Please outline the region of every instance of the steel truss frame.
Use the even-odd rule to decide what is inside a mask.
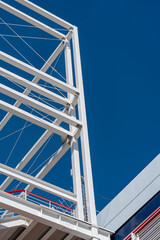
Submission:
[[[43,216],[47,210],[35,208],[35,213],[29,210],[31,206],[23,200],[18,200],[17,205],[13,204],[15,198],[3,192],[9,185],[13,179],[17,179],[28,184],[26,190],[31,191],[36,187],[42,189],[60,197],[62,197],[75,203],[76,205],[76,220],[70,222],[70,225],[67,225],[69,216],[61,217],[58,221],[62,227],[74,229],[75,232],[81,237],[96,239],[110,239],[109,233],[103,230],[103,234],[98,231],[95,204],[89,144],[87,124],[85,104],[83,84],[79,43],[77,27],[61,19],[27,0],[14,0],[24,6],[67,29],[68,31],[66,35],[56,30],[0,0],[0,7],[5,10],[55,37],[61,40],[61,42],[40,70],[1,51],[0,52],[0,59],[5,62],[34,76],[32,82],[26,79],[1,67],[0,68],[0,75],[9,80],[19,84],[26,88],[23,94],[0,83],[0,92],[16,100],[15,105],[0,101],[0,108],[7,112],[0,124],[1,131],[13,115],[20,117],[46,129],[44,133],[35,144],[14,169],[4,165],[0,164],[0,172],[8,177],[2,184],[0,188],[0,205],[6,209],[14,211],[28,217],[35,218],[34,214],[37,215],[40,221],[44,222]],[[39,172],[35,177],[22,173],[21,171],[52,134],[55,133],[62,137],[64,143],[44,167]],[[44,176],[49,172],[68,150],[71,147],[72,168],[74,192],[72,193],[43,181]],[[49,68],[64,49],[65,56],[66,83],[46,73]],[[91,224],[89,228],[85,226],[84,219],[83,205],[81,183],[81,179],[80,162],[78,140],[80,136],[84,177],[87,205],[88,222]],[[28,95],[32,90],[66,107],[63,111],[56,110],[46,104],[34,99]],[[55,118],[52,123],[19,108],[22,102],[28,105]],[[68,94],[66,98],[59,95],[38,85],[39,80],[41,79],[65,91]],[[63,121],[69,125],[69,131],[59,126]],[[57,225],[56,217],[52,216],[48,212],[46,216],[50,215],[49,226],[53,220]],[[75,108],[77,104],[79,119],[76,115]],[[75,72],[75,87],[73,79],[73,68]],[[28,209],[28,213],[22,210],[24,206]],[[72,60],[71,49],[73,49],[73,63]]]

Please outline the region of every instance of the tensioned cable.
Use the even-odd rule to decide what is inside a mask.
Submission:
[[[35,163],[36,162],[38,158],[41,154],[47,145],[54,134],[53,132],[50,137],[49,137],[45,143],[37,156],[33,162],[30,166],[26,173],[30,172],[29,171]],[[18,187],[21,183],[21,182],[16,186]],[[40,98],[41,95],[40,94],[38,98]],[[32,109],[31,113],[32,113],[34,109]],[[46,82],[45,84],[47,84]]]
[[[0,34],[0,35],[11,47],[25,59],[28,63],[34,67],[27,58],[23,57],[25,56],[19,52],[6,38]],[[59,90],[59,92],[62,96],[66,98],[66,97],[55,85],[54,87],[58,92]],[[57,60],[54,66],[54,69],[56,65],[62,53],[62,51],[60,55],[59,55]],[[53,70],[52,71],[53,73]]]
[[[9,137],[14,134],[15,134],[23,129],[21,128],[17,130],[1,138],[0,137],[0,141],[1,141]],[[46,99],[40,98],[42,101],[54,108],[60,111],[62,111],[64,108],[64,106],[58,109],[47,102],[44,100]],[[21,85],[14,83],[23,89],[24,91],[25,87],[24,89]],[[30,123],[29,125],[24,128],[26,128],[34,124]],[[33,95],[31,96],[38,97],[32,93],[29,94]],[[50,101],[55,102],[53,100],[49,99],[46,101]],[[44,116],[43,120],[44,119],[48,116],[49,116],[48,114],[47,116]]]
[[[0,35],[10,46],[24,58],[27,62],[33,66],[29,61],[29,60],[24,57],[12,44],[5,39],[5,37],[0,34]],[[17,84],[16,83],[16,85],[17,85]],[[23,128],[22,129],[23,131]],[[7,162],[8,162],[8,161],[7,160]]]
[[[30,65],[34,67],[30,61],[26,58],[25,59],[24,55],[19,52],[6,38],[1,34],[0,35],[13,49],[21,56],[22,56],[22,58],[26,60]],[[56,89],[60,92],[60,94],[66,98],[66,96],[59,90],[58,90],[59,89],[55,87],[57,86],[52,85],[56,88],[54,89]],[[62,53],[62,51],[60,55],[59,55],[55,65],[54,64],[54,69],[52,70],[54,70],[57,63]],[[50,67],[52,67],[51,65]]]
[[[2,36],[16,38],[20,38],[18,37],[24,38],[33,39],[46,40],[59,41],[59,39],[46,38],[40,37],[36,37],[24,36],[20,36],[19,34],[19,37],[14,35],[1,34]]]
[[[56,155],[56,151],[55,153],[51,154],[48,158],[35,169],[30,173],[30,175],[34,175],[32,174],[36,171],[42,166],[46,163],[50,161],[50,159],[54,157]],[[14,190],[18,188],[21,183],[24,183],[22,182],[18,183],[12,190]],[[54,134],[53,132],[53,135],[50,136],[50,138],[53,137]],[[28,173],[28,172],[29,171],[25,172]],[[30,170],[30,169],[29,168],[29,170]]]
[[[5,162],[5,166],[7,164],[16,146],[23,132],[25,127],[26,127],[27,121],[26,121],[23,128],[22,129],[13,147],[9,155],[8,156],[7,160]]]
[[[25,59],[24,55],[19,52],[4,36],[3,37],[1,33],[0,35],[12,48],[26,60],[29,64],[33,66],[31,62],[26,58]],[[66,96],[62,93],[61,92],[59,89],[54,86],[56,90],[58,90],[60,93],[61,94],[66,98]],[[53,99],[52,101],[54,102]],[[59,59],[58,58],[58,60],[59,60]],[[57,62],[56,61],[56,63],[57,63]],[[56,64],[55,63],[55,65],[56,65]],[[53,71],[52,70],[52,72],[53,72]],[[30,91],[29,90],[29,92],[30,92]],[[31,92],[31,94],[32,94],[32,93]],[[53,106],[52,105],[52,107],[53,107]]]
[[[29,171],[35,163],[36,162],[38,158],[41,154],[45,148],[46,146],[47,145],[54,134],[53,132],[50,137],[49,137],[45,143],[37,156],[27,171],[28,174]],[[46,82],[45,85],[47,84]],[[40,94],[39,97],[41,96]]]
[[[54,89],[58,89],[54,86],[46,86],[47,88]],[[40,86],[44,87],[44,84],[37,84]],[[61,92],[66,92],[63,90],[61,90]]]
[[[30,61],[26,58],[25,59],[24,55],[19,52],[8,40],[3,36],[5,35],[0,34],[0,36],[13,48],[21,57],[22,55],[22,58],[26,60],[30,65],[34,67]],[[62,94],[60,90],[59,89],[60,94],[61,94],[66,98],[63,94],[63,92]],[[55,89],[59,90],[55,87],[54,85]],[[17,35],[17,37],[18,37],[18,36]],[[59,60],[59,59],[58,58],[58,60]],[[55,67],[54,66],[54,68],[55,68]]]
[[[19,129],[1,138],[0,137],[0,141],[1,141],[13,135],[22,130],[22,128]],[[33,123],[29,123],[25,128],[27,128],[31,126],[32,124],[33,126]],[[48,115],[43,118],[44,119],[48,116],[50,115]]]
[[[9,25],[14,26],[25,27],[34,28],[38,28],[36,26],[30,25],[14,24],[12,23],[7,23]],[[69,31],[67,29],[53,28],[56,30],[65,31]],[[0,24],[4,25],[5,23],[0,23]]]
[[[29,92],[31,91],[27,89],[19,84],[15,82],[11,82],[22,89],[27,91],[30,95],[36,97],[37,100],[37,95],[33,94],[35,93]],[[59,109],[47,102],[49,100],[43,100],[45,99],[40,97],[39,99],[43,101],[41,102],[43,102],[53,108],[57,110],[60,110],[65,108],[63,107]],[[7,78],[7,74],[5,77],[5,74],[2,74],[2,76]],[[54,103],[56,102],[52,100]],[[51,102],[51,99],[50,100]]]
[[[29,168],[26,173],[28,173],[39,157],[47,145],[53,136],[54,134],[53,132],[50,137],[49,137],[45,143],[37,156]]]
[[[5,166],[7,164],[16,146],[25,128],[28,122],[29,121],[26,121],[23,128],[22,129],[13,147],[5,163]],[[40,113],[33,108],[29,107],[32,109],[31,113],[34,111],[38,112],[40,115],[44,116],[44,115]],[[40,94],[39,98],[41,96]]]
[[[31,175],[39,168],[45,163],[51,159],[56,153],[54,153],[49,157],[42,163],[40,163],[42,164],[38,166],[35,170],[31,172]],[[22,183],[24,182],[20,182],[11,190],[16,190],[18,188],[21,183]]]
[[[3,21],[3,23],[7,25],[9,29],[15,33],[29,48],[38,56],[46,63],[45,59],[38,53],[37,52],[37,51],[30,46],[22,37],[20,37],[18,33],[14,30],[0,17],[1,21]],[[52,69],[53,68],[54,71],[59,75],[66,81],[66,79],[55,69],[51,66],[49,65]]]
[[[35,169],[35,170],[30,173],[32,176],[35,171],[36,171],[47,162],[49,162],[50,159],[53,158],[56,153],[53,154],[49,157]]]
[[[31,65],[33,66],[28,59],[24,57],[24,55],[19,52],[4,36],[3,37],[1,33],[0,35],[12,48],[24,59]]]
[[[53,85],[56,90],[65,98],[67,97],[62,93],[62,91],[60,89]],[[61,52],[58,57],[54,66],[54,67],[55,69],[55,67],[57,64],[62,54],[62,52]],[[52,69],[50,75],[52,76],[53,71],[54,69]],[[47,86],[46,85],[46,87],[47,87]]]
[[[31,168],[35,163],[40,155],[47,145],[52,137],[53,137],[54,133],[52,133],[52,134],[47,141],[43,147],[38,155],[33,162],[29,168],[26,173],[28,173]],[[32,170],[31,175],[38,169],[53,157],[56,153],[57,152],[54,153],[49,157],[41,164],[33,171]],[[21,182],[17,184],[13,189],[17,189],[22,182]]]
[[[12,149],[12,150],[7,160],[7,163],[9,159],[11,154],[12,154],[13,151],[21,135],[23,131],[26,126],[25,124],[21,131],[21,133],[20,133],[18,138],[13,148]],[[20,36],[15,32],[17,36],[17,37],[21,38],[21,40],[25,42],[28,46],[29,47],[40,57],[45,61],[36,51],[32,48],[23,40],[21,36]],[[8,26],[13,32],[15,30],[12,29]],[[30,62],[26,59],[24,60],[27,60],[27,62]],[[33,108],[31,108],[32,110],[33,112]],[[6,39],[5,40],[9,43]],[[54,70],[56,69],[53,69],[53,66],[52,69]],[[24,123],[27,124],[27,123],[28,122]],[[16,50],[15,47],[14,49]],[[30,64],[32,65],[31,62]],[[56,72],[58,73],[57,70]],[[41,115],[43,116],[42,113]],[[20,55],[22,56],[22,54]],[[23,57],[24,59],[24,55]],[[35,112],[35,109],[34,110]]]
[[[47,115],[44,115],[35,109],[35,108],[24,103],[23,102],[24,105],[31,109],[32,109],[31,113],[34,111],[39,114],[43,117],[47,119],[48,121],[52,122],[52,120],[50,120],[50,119],[45,116]],[[44,102],[51,106],[53,108],[57,110],[60,110],[56,108],[55,107],[48,103],[44,100],[41,99],[41,95],[38,96],[38,98],[35,94],[31,93],[29,94],[31,94],[35,97],[37,97],[36,101],[37,100],[38,101],[40,99]],[[19,86],[20,85],[14,82],[14,84],[18,86],[20,87],[22,86]],[[49,116],[48,114],[47,116]],[[23,87],[22,88],[23,90]],[[64,110],[64,107],[63,108]]]
[[[33,162],[29,168],[26,173],[30,172],[29,171],[35,163],[45,148],[53,136],[54,134],[53,132],[51,135],[47,140],[43,146],[41,150]],[[39,168],[46,162],[49,161],[48,159],[52,158],[50,157],[48,158],[40,165],[32,172],[29,174],[31,175]],[[13,190],[17,189],[22,182],[20,182],[11,190],[15,189]],[[55,154],[54,152],[53,156]]]
[[[27,171],[26,173],[28,173],[28,172],[33,165],[36,160],[37,160],[39,156],[46,146],[54,134],[55,133],[51,134],[51,135],[45,144],[45,146],[43,146],[43,148],[34,161],[30,167]],[[19,182],[14,188],[11,189],[14,190],[18,188],[18,186],[23,182]],[[45,163],[48,159],[48,157],[46,161],[45,159]],[[35,171],[36,170],[32,171],[35,172]],[[55,153],[54,152],[54,154],[55,154]],[[50,158],[50,157],[49,156],[49,158]],[[44,162],[43,161],[43,163],[44,163]],[[41,165],[42,165],[42,164],[41,163]],[[40,166],[39,165],[39,167],[40,167]],[[31,174],[32,174],[32,173],[31,172]]]
[[[42,100],[40,96],[42,95],[37,96],[34,94],[30,92],[28,93],[34,97],[36,97],[37,102],[39,99],[43,101],[44,103],[57,110],[60,110],[55,107],[51,105],[51,104],[44,100]],[[14,82],[13,83],[24,90],[26,88],[24,88],[18,84]],[[22,103],[25,105],[26,105],[26,104]],[[44,115],[43,115],[41,116],[46,116]],[[28,89],[27,91],[29,91]],[[28,106],[29,105],[27,105],[27,106]],[[36,110],[35,109],[35,111],[36,111]]]
[[[28,122],[29,121],[26,121],[17,139],[8,157],[5,163],[4,162],[5,166],[8,162],[17,144],[24,130],[25,129]],[[34,109],[32,109],[31,113],[32,113]],[[46,117],[46,116],[45,115],[45,117]]]
[[[48,118],[44,115],[42,114],[33,107],[32,107],[28,105],[23,103],[24,105],[32,110],[31,113],[35,112],[43,117],[45,117],[45,119],[47,119],[51,124],[52,122],[52,120]]]
[[[24,130],[25,129],[28,122],[29,121],[26,121],[17,139],[8,157],[5,163],[4,162],[5,166],[8,162],[17,144]],[[30,112],[33,112],[33,108],[32,111]]]
[[[17,36],[18,37],[33,51],[34,52],[46,63],[46,62],[33,48],[23,40],[23,38],[19,36],[17,32],[16,32],[9,26],[7,24],[2,18],[0,18],[3,22],[5,24],[14,32]],[[10,45],[18,52],[21,56],[23,56],[23,58],[27,60],[27,62],[28,62],[33,66],[24,56],[20,53],[19,52],[19,51],[15,49],[13,45],[10,43],[2,36],[9,44]],[[55,68],[55,66],[53,67],[50,65],[49,65],[52,69],[66,81],[66,80]],[[66,96],[57,88],[55,86],[55,90],[56,88],[57,90],[62,96],[66,98]],[[57,64],[57,61],[58,63],[60,57],[62,53],[62,51],[59,55],[55,65]]]
[[[96,195],[106,200],[111,201],[112,199],[102,196],[102,195],[95,192]]]
[[[19,129],[1,138],[0,141],[1,141],[13,135],[22,130],[22,128]],[[31,123],[24,128],[27,128],[32,125],[34,124]]]

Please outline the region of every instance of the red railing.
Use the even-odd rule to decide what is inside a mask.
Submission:
[[[38,199],[40,199],[46,202],[48,202],[48,205],[54,204],[53,205],[61,208],[65,210],[69,211],[73,213],[74,209],[71,208],[59,203],[55,202],[44,197],[40,196],[36,194],[23,189],[18,190],[8,191],[6,192],[10,194],[11,194],[24,192],[28,197],[29,195],[34,197]]]

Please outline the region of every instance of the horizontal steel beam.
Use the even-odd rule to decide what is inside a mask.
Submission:
[[[24,94],[14,90],[13,89],[6,86],[2,84],[0,84],[0,92],[10,97],[20,101],[23,103],[33,107],[34,108],[38,109],[38,110],[43,112],[51,116],[59,119],[63,122],[65,122],[72,125],[73,126],[78,127],[82,127],[82,123],[78,120],[77,119],[66,114],[51,107],[46,104],[44,104],[32,98],[25,95]]]
[[[40,94],[52,100],[65,106],[69,106],[71,103],[69,99],[59,96],[59,95],[44,88],[35,83],[29,81],[9,71],[5,69],[0,67],[0,74],[4,77],[11,81],[15,82],[23,86]]]
[[[35,204],[24,200],[25,199],[18,198],[8,193],[6,193],[0,190],[0,204],[1,208],[7,209],[18,214],[42,223],[46,225],[63,231],[66,232],[83,239],[89,240],[93,239],[110,240],[110,237],[113,233],[109,231],[101,228],[97,226],[92,226],[90,223],[84,222],[68,215],[59,212],[55,210],[54,210],[41,206]],[[94,235],[93,230],[93,229],[97,228],[98,230],[98,234]]]
[[[40,29],[57,38],[61,40],[65,39],[65,35],[59,32],[37,20],[22,12],[13,7],[12,7],[4,2],[0,1],[0,7],[5,10],[16,16],[33,25]]]
[[[33,228],[38,224],[37,221],[32,221],[28,227],[15,239],[18,240],[22,240],[26,238],[30,231],[32,231]]]
[[[0,109],[3,109],[5,111],[10,112],[15,115],[19,117],[35,124],[43,128],[48,130],[49,131],[53,132],[65,138],[69,137],[72,138],[74,134],[66,130],[61,127],[55,125],[34,115],[27,112],[16,107],[12,106],[12,105],[0,100]]]
[[[57,57],[64,48],[65,46],[65,41],[61,41],[61,42],[55,50],[51,55],[49,58],[42,67],[41,70],[41,71],[46,72],[48,69],[52,64]],[[7,113],[0,123],[0,130],[2,130],[4,126],[5,126],[12,116],[12,114],[11,113]],[[37,83],[40,79],[38,77],[34,77],[34,80],[33,78],[32,83]],[[23,93],[26,95],[29,95],[30,91],[30,89],[26,89]],[[14,105],[14,106],[19,107],[21,104],[21,102],[17,101]]]
[[[10,214],[9,212],[6,217],[2,219],[1,217],[0,222],[0,227],[1,231],[3,229],[8,229],[14,227],[23,227],[21,226],[28,228],[28,227],[30,223],[32,221],[22,216],[15,216],[11,218],[10,217],[9,218]],[[2,237],[2,234],[3,230],[0,235],[0,238],[1,240],[5,238]],[[1,216],[2,218],[2,215]]]
[[[22,70],[32,75],[36,76],[45,81],[53,85],[54,85],[59,88],[63,89],[65,91],[75,95],[79,94],[79,90],[74,87],[70,86],[70,85],[59,80],[54,77],[49,75],[50,74],[45,73],[40,70],[36,69],[36,68],[17,59],[1,51],[0,52],[0,59]]]
[[[27,0],[14,0],[16,1],[30,9],[36,12],[52,21],[69,30],[70,29],[74,26],[73,25],[67,22],[53,14],[47,11],[31,2]]]
[[[42,146],[47,140],[51,135],[52,133],[47,130],[43,133],[43,134],[37,141],[18,164],[15,169],[20,170],[22,170],[31,159]],[[65,153],[68,150],[70,146],[69,142],[68,144],[68,149],[66,149],[66,151],[63,151],[65,147],[65,144],[56,152],[54,156],[59,160]],[[1,185],[0,188],[1,190],[5,190],[9,185],[12,181],[13,179],[11,177],[7,177]],[[53,123],[58,126],[59,124],[60,126],[61,121],[57,119],[55,119],[55,121]],[[67,112],[66,108],[64,111],[65,112]],[[47,166],[47,170],[48,168],[50,166]],[[46,172],[46,173],[47,174],[49,171]],[[42,177],[41,180],[43,177],[42,175]],[[32,191],[31,189],[30,191]],[[53,159],[54,161],[54,158]]]
[[[37,188],[50,193],[68,200],[73,202],[75,203],[77,202],[76,195],[71,192],[68,191],[58,187],[52,184],[46,182],[42,180],[36,178],[27,174],[10,167],[7,166],[3,164],[0,164],[0,173],[1,173],[7,176],[13,177],[13,178],[33,186]]]
[[[56,228],[52,228],[40,239],[43,240],[47,240],[52,236],[55,231],[56,233]],[[18,239],[17,238],[17,240],[18,240]]]

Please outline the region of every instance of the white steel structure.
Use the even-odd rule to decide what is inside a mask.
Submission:
[[[96,214],[92,175],[90,154],[84,94],[79,44],[77,27],[65,21],[27,0],[15,0],[16,6],[26,10],[27,14],[3,1],[0,1],[0,8],[14,16],[29,24],[29,27],[33,26],[47,34],[59,40],[59,44],[40,68],[36,67],[29,63],[24,56],[17,57],[4,51],[0,51],[0,61],[1,59],[0,73],[1,79],[6,79],[7,82],[0,80],[0,92],[3,97],[0,101],[0,109],[5,112],[5,116],[1,118],[0,127],[1,131],[7,127],[13,115],[25,120],[46,130],[18,163],[15,167],[0,163],[0,173],[7,176],[0,187],[0,206],[2,210],[0,225],[4,227],[0,231],[0,239],[10,239],[11,235],[13,239],[39,239],[43,240],[52,239],[103,239],[109,240],[111,232],[98,227]],[[73,183],[73,192],[64,189],[42,180],[60,160],[69,149],[71,149],[71,156]],[[58,150],[52,155],[47,163],[33,176],[24,171],[26,166],[53,134],[59,135],[62,140],[62,144]],[[48,201],[49,205],[40,204],[36,204],[36,201],[30,201],[28,196],[38,198],[36,194],[32,193],[35,188],[40,189],[46,192],[73,203],[74,208],[66,208],[69,212],[64,212],[52,206],[53,202],[43,197],[43,201]],[[55,70],[52,64],[59,58],[64,51],[65,75],[65,81],[54,76],[47,71],[50,69]],[[5,192],[14,179],[27,184],[24,190]],[[84,216],[84,212],[83,199],[81,185],[81,167],[80,158],[82,160],[85,188],[85,194],[87,206],[87,216]],[[49,25],[49,23],[55,23],[63,28],[63,32]],[[45,23],[29,15],[39,16],[45,21]],[[0,36],[11,45],[4,34]],[[19,85],[23,88],[23,92],[19,89]],[[19,36],[24,42],[24,38]],[[44,84],[39,84],[42,80]],[[19,53],[17,49],[15,53]],[[63,107],[62,111],[59,107]]]

